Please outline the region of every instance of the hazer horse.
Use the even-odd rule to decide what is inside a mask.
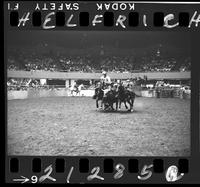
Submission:
[[[119,109],[121,109],[121,103],[123,102],[126,108],[127,109],[129,110],[127,111],[131,111],[133,110],[133,106],[135,98],[135,96],[136,96],[134,92],[126,89],[124,86],[120,85],[118,87],[118,97],[119,105]],[[126,102],[129,104],[130,108],[131,109],[128,109],[128,105],[127,107]]]

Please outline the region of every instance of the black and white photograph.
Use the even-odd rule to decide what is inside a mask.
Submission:
[[[7,97],[7,155],[39,156],[140,156],[185,157],[191,155],[191,126],[190,122],[191,92],[191,36],[189,32],[137,31],[72,31],[20,30],[9,30],[6,34]]]

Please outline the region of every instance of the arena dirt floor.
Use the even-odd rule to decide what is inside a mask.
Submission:
[[[8,101],[8,122],[7,129],[8,137],[7,141],[8,155],[36,155],[55,156],[59,155],[70,156],[190,156],[190,100],[171,98],[147,98],[137,97],[134,106],[134,111],[131,113],[125,111],[125,107],[121,112],[109,112],[97,111],[95,107],[95,100],[88,97],[51,97],[49,98],[43,98],[20,100],[12,100]]]

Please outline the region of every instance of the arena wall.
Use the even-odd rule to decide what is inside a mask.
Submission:
[[[67,89],[62,89],[56,90],[58,89],[50,90],[39,90],[32,89],[23,91],[22,90],[18,91],[14,91],[12,90],[7,92],[7,98],[8,100],[19,99],[29,99],[33,98],[50,97],[63,97],[72,96],[69,90]],[[181,93],[180,91],[176,90],[170,91],[169,89],[168,91],[166,90],[160,93],[158,97],[158,94],[155,90],[147,90],[143,91],[139,91],[135,92],[138,96],[147,97],[171,98],[191,99],[191,95],[189,94]],[[81,90],[81,93],[77,95],[77,97],[92,97],[94,94],[94,90]],[[75,96],[76,98],[76,95],[74,95]]]
[[[8,100],[19,99],[27,99],[28,97],[28,91],[8,91],[7,94],[7,98]]]
[[[23,90],[16,91],[12,90],[7,92],[7,98],[8,100],[19,99],[29,99],[33,98],[48,97],[58,97],[71,96],[71,95],[70,91],[66,89],[62,89],[56,90],[57,89],[51,90],[39,90],[31,89],[29,90]],[[81,94],[76,96],[81,96],[92,97],[94,94],[94,90],[81,90]],[[75,96],[75,93],[74,94]]]
[[[9,71],[8,69],[7,73],[7,77],[10,78],[23,78],[42,79],[64,79],[66,80],[70,79],[74,80],[81,79],[88,80],[90,79],[99,80],[101,73],[91,73],[71,72],[59,72],[39,71]],[[189,72],[154,72],[126,73],[116,73],[110,72],[108,73],[112,80],[113,79],[128,79],[138,77],[142,77],[147,76],[149,80],[150,79],[158,80],[163,79],[180,79],[178,80],[185,79],[190,79],[191,77],[191,73]]]

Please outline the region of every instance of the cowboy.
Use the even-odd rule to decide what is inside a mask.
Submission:
[[[100,78],[101,84],[102,82],[104,89],[106,86],[106,88],[111,84],[111,80],[109,76],[108,76],[106,71],[104,71],[103,70],[102,75]]]

